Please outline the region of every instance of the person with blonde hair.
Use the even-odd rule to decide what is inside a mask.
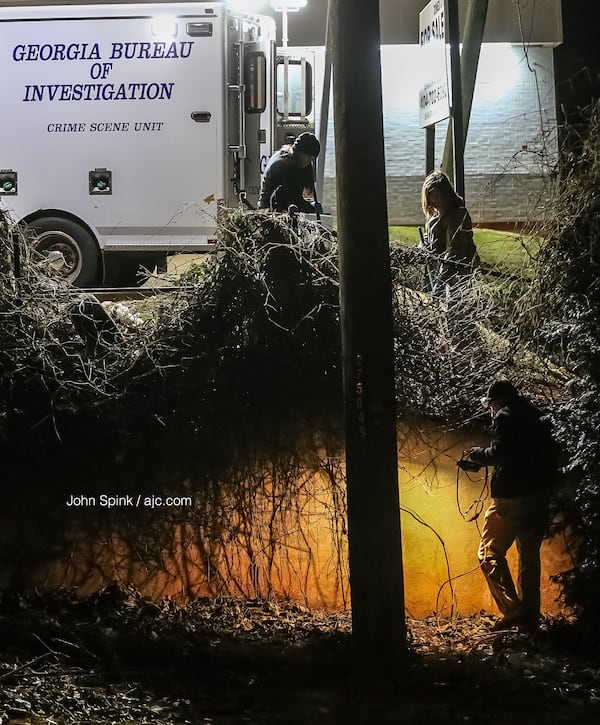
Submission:
[[[469,274],[479,265],[479,259],[474,241],[471,218],[462,198],[457,195],[448,177],[440,170],[428,174],[421,189],[421,204],[426,220],[424,237],[420,247],[431,256],[426,264],[432,293],[438,295]]]

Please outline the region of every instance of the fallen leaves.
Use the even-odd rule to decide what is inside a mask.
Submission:
[[[398,722],[398,717],[456,711],[455,722],[496,722],[491,715],[506,706],[515,723],[535,708],[537,723],[593,723],[599,714],[600,668],[592,656],[568,647],[569,622],[545,621],[539,633],[531,637],[515,632],[490,633],[494,618],[486,613],[447,620],[433,616],[422,620],[408,619],[409,657],[400,677],[383,682],[368,682],[354,670],[350,612],[311,611],[300,605],[258,600],[200,599],[183,608],[170,601],[149,602],[132,589],[112,586],[92,597],[79,598],[64,591],[50,594],[4,594],[0,602],[0,723],[46,725],[129,723],[133,725],[275,723],[368,725],[372,722]]]

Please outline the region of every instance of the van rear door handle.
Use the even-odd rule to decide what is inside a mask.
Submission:
[[[211,112],[203,111],[193,111],[191,115],[192,120],[198,123],[208,123],[211,119]]]

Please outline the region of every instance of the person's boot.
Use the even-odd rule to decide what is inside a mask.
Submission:
[[[504,631],[519,627],[519,628],[527,621],[527,617],[518,609],[515,609],[506,613],[504,616],[497,620],[491,628],[491,631]]]

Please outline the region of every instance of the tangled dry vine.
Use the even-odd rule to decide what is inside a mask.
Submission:
[[[0,294],[2,378],[0,389],[0,432],[10,491],[9,508],[19,529],[35,521],[35,533],[14,545],[14,530],[5,534],[5,555],[15,576],[25,576],[49,558],[74,551],[73,520],[65,513],[64,498],[75,488],[91,495],[101,490],[121,494],[144,491],[195,497],[194,510],[145,511],[134,520],[118,511],[80,515],[76,527],[111,540],[113,560],[126,554],[185,582],[190,573],[179,555],[193,548],[197,568],[210,572],[215,591],[248,596],[268,595],[281,565],[275,548],[290,535],[316,495],[308,483],[316,473],[328,483],[334,546],[331,565],[342,588],[347,578],[342,564],[345,545],[341,362],[338,323],[337,239],[321,227],[282,216],[235,210],[223,220],[218,251],[188,273],[178,293],[124,309],[101,304],[53,276],[46,260],[35,258],[24,238],[3,219],[0,246]],[[563,249],[576,224],[553,223],[548,216],[546,226],[531,229],[522,239],[526,266],[508,275],[502,268],[484,268],[440,299],[424,292],[424,260],[415,248],[397,245],[392,251],[398,416],[403,423],[430,417],[449,430],[481,425],[477,400],[491,378],[502,373],[524,388],[553,415],[559,431],[573,399],[566,382],[588,379],[575,367],[575,341],[564,355],[564,307],[548,272],[561,279],[572,274],[569,258],[559,265],[550,250]],[[79,583],[111,569],[91,545],[83,558],[93,574],[85,574],[79,547]],[[567,183],[552,197],[555,211],[574,202],[591,209]],[[269,513],[263,528],[256,525],[256,506],[261,500]],[[242,553],[228,559],[225,544],[234,542]],[[14,276],[15,249],[19,249],[20,275]],[[596,170],[594,154],[579,161]],[[595,263],[595,249],[588,244],[589,258]],[[312,543],[303,541],[310,558]],[[581,210],[568,218],[581,219]]]

